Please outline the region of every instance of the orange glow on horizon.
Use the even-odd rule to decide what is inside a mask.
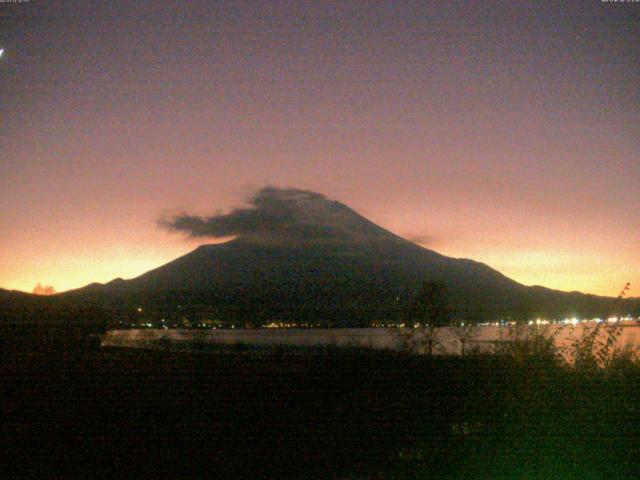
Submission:
[[[624,283],[620,283],[623,278],[633,279],[636,274],[631,267],[623,268],[613,265],[605,267],[601,259],[593,255],[589,256],[566,252],[562,253],[550,251],[478,251],[473,255],[464,255],[456,248],[435,248],[439,253],[458,258],[468,258],[484,263],[510,278],[525,285],[538,285],[562,291],[577,291],[615,297]],[[105,283],[117,278],[131,279],[171,261],[193,250],[198,243],[190,240],[187,245],[177,246],[160,251],[154,249],[148,252],[122,255],[112,252],[97,256],[65,256],[56,260],[39,258],[39,262],[23,264],[11,271],[2,272],[6,281],[0,287],[32,293],[36,283],[53,286],[57,293],[83,287],[94,282]],[[635,296],[633,290],[629,294]]]

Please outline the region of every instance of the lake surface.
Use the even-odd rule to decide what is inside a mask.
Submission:
[[[412,330],[401,328],[307,329],[285,328],[265,328],[261,329],[223,329],[207,330],[163,329],[137,329],[115,330],[107,332],[102,341],[103,347],[159,348],[171,344],[190,344],[194,343],[219,344],[285,345],[294,346],[353,346],[377,349],[401,349],[402,339]],[[466,351],[474,349],[484,352],[492,352],[496,344],[513,340],[516,327],[510,326],[485,325],[476,328],[475,336],[467,337],[464,341]],[[558,346],[565,347],[581,336],[585,328],[592,328],[595,324],[587,322],[574,325],[552,324],[538,327],[555,338],[555,342]],[[458,327],[442,327],[437,330],[438,343],[434,353],[453,355],[462,354],[462,339],[465,335]],[[638,348],[640,344],[640,325],[635,321],[621,322],[621,332],[615,345],[619,348]]]

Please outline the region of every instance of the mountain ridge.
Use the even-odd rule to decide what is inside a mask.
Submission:
[[[230,321],[246,321],[257,324],[284,319],[297,319],[337,326],[364,326],[382,318],[400,321],[425,282],[443,282],[447,287],[447,298],[453,316],[473,321],[518,318],[575,316],[590,317],[608,315],[616,310],[637,308],[638,301],[555,290],[539,286],[525,286],[482,263],[471,259],[448,257],[407,240],[375,224],[346,205],[313,192],[267,187],[256,193],[247,206],[209,217],[186,215],[161,220],[162,227],[197,238],[235,236],[231,241],[201,245],[192,251],[132,279],[115,279],[105,284],[96,283],[51,297],[50,304],[57,298],[64,304],[92,305],[134,319],[139,309],[161,318],[181,317],[188,309],[192,317],[206,314]]]

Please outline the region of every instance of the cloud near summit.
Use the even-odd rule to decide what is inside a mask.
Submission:
[[[315,234],[328,233],[328,229],[309,225],[304,222],[300,212],[307,204],[328,201],[323,195],[313,192],[295,189],[281,189],[273,187],[265,187],[249,198],[247,207],[236,208],[225,214],[221,213],[206,217],[183,214],[171,217],[163,217],[159,221],[160,226],[170,231],[186,233],[191,238],[237,236],[257,234],[303,232],[307,234]]]

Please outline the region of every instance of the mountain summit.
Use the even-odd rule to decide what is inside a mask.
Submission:
[[[313,192],[295,189],[279,189],[272,187],[266,187],[250,198],[248,207],[237,208],[226,214],[220,214],[209,217],[199,217],[185,214],[169,219],[162,219],[160,224],[169,230],[183,232],[192,237],[218,237],[235,236],[258,243],[278,243],[282,244],[336,241],[369,242],[384,238],[397,237],[371,222],[340,202],[329,200],[323,195]]]

